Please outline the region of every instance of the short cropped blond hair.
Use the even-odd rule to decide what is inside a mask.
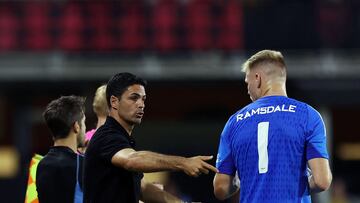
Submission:
[[[261,63],[271,63],[286,69],[286,67],[283,55],[282,56],[281,52],[272,50],[262,50],[253,55],[243,64],[242,69],[243,72],[246,72],[250,70],[257,65]]]
[[[93,111],[99,116],[107,116],[109,111],[108,112],[108,107],[106,99],[106,85],[101,85],[96,91],[93,102]]]

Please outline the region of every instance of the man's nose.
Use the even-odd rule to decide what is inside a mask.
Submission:
[[[138,103],[138,108],[139,108],[143,109],[145,106],[145,102],[142,100],[141,99]]]

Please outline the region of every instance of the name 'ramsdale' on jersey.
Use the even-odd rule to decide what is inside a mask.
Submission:
[[[268,114],[278,112],[288,112],[295,113],[296,111],[296,106],[294,105],[288,105],[284,104],[282,105],[272,106],[262,107],[255,109],[250,110],[252,111],[246,111],[248,112],[244,113],[237,114],[236,119],[237,122],[250,117],[257,114]]]

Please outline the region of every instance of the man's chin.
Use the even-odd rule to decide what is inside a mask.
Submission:
[[[141,124],[142,119],[136,119],[134,123],[138,125]]]
[[[141,124],[142,118],[135,118],[135,119],[127,121],[128,124],[131,125],[137,125]]]

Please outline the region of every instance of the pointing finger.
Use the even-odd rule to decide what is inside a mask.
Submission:
[[[212,154],[211,156],[199,156],[201,160],[207,161],[212,159],[213,158]]]
[[[205,162],[204,163],[204,167],[216,173],[218,173],[219,172],[217,168]]]
[[[200,168],[199,170],[202,172],[200,173],[207,174],[210,172],[205,168]]]

